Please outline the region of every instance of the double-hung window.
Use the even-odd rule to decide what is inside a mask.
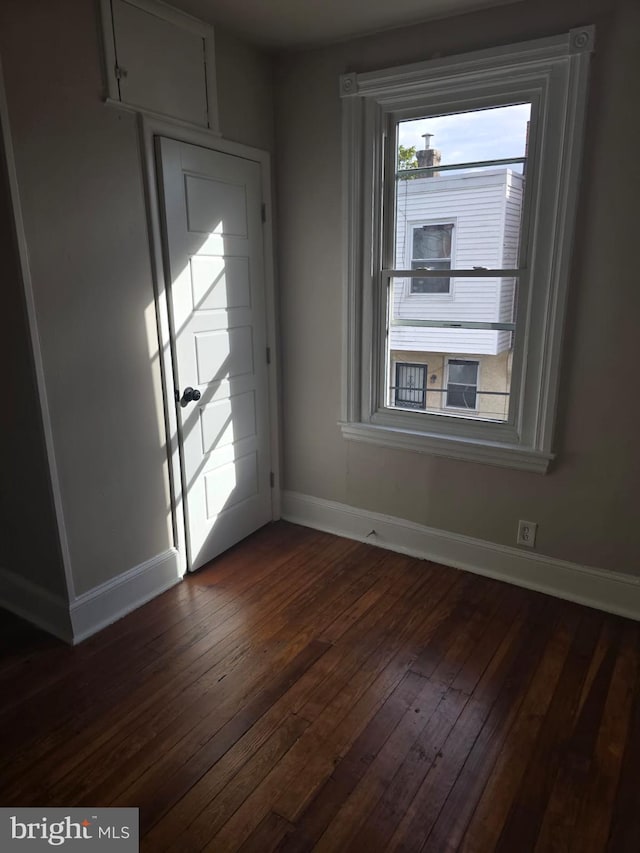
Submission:
[[[559,381],[562,328],[578,187],[589,56],[593,48],[594,28],[584,27],[556,37],[375,72],[342,76],[345,210],[345,390],[341,430],[347,438],[453,457],[544,472],[553,458],[552,438]]]
[[[445,271],[451,269],[453,223],[433,224],[413,225],[411,229],[410,241],[412,250],[410,264],[411,270],[440,270]],[[442,293],[449,294],[451,289],[449,277],[412,277],[409,281],[410,293]]]
[[[479,362],[462,359],[449,359],[448,364],[448,375],[446,393],[446,403],[447,407],[476,410],[477,406]]]

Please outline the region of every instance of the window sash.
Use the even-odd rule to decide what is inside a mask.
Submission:
[[[480,278],[516,278],[522,275],[527,271],[525,266],[518,268],[487,268],[483,267],[463,268],[457,268],[446,270],[451,277]],[[441,277],[441,271],[437,270],[423,270],[388,268],[382,268],[380,272],[382,279],[414,277]]]
[[[516,332],[516,324],[512,322],[472,321],[455,321],[439,320],[394,318],[390,322],[390,326],[434,328],[471,329],[477,329],[497,331],[505,331]]]
[[[441,165],[408,169],[396,170],[395,176],[397,180],[403,179],[407,176],[419,176],[422,174],[427,176],[436,171],[440,172],[445,171],[465,170],[504,165],[515,165],[522,164],[524,170],[528,157],[522,157],[497,159],[491,160],[472,161],[463,163]]]
[[[379,285],[377,295],[380,323],[378,327],[379,340],[386,342],[392,326],[401,325],[430,328],[481,329],[514,332],[523,330],[528,320],[519,300],[528,305],[528,293],[529,223],[539,182],[535,149],[525,157],[512,158],[522,162],[527,161],[529,174],[524,196],[520,222],[519,267],[510,269],[475,266],[471,268],[456,268],[448,270],[449,287],[447,291],[419,293],[412,290],[411,283],[412,278],[442,278],[442,270],[401,270],[393,268],[395,253],[397,208],[396,199],[398,180],[395,173],[395,155],[397,150],[399,122],[407,116],[391,109],[384,117],[378,131],[380,136],[381,166],[380,218],[382,229],[382,250]],[[482,279],[503,278],[516,278],[519,295],[518,313],[513,322],[488,324],[478,321],[435,321],[419,319],[397,319],[392,316],[392,296],[390,284],[393,277],[410,279],[408,291],[412,299],[452,298],[454,278]],[[510,384],[509,407],[506,423],[514,436],[520,435],[522,414],[521,397],[524,383],[519,372],[526,359],[524,334],[515,334]],[[388,410],[385,404],[384,388],[387,382],[388,356],[377,360],[378,375],[373,377],[374,403],[373,410],[383,416]],[[538,130],[540,99],[529,91],[521,91],[514,101],[531,103],[529,138],[534,140]],[[504,105],[505,95],[497,91],[468,106],[470,111]],[[466,107],[442,102],[440,106],[442,112],[462,112]],[[431,422],[429,428],[441,429],[435,423],[444,415],[433,412],[426,415]],[[479,165],[495,165],[490,161],[477,161]],[[429,105],[423,105],[422,113],[432,111]],[[488,420],[487,435],[492,431]],[[436,172],[440,167],[427,167]]]

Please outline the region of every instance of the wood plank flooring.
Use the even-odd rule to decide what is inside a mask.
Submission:
[[[640,626],[636,623],[501,583],[285,523],[270,525],[173,589],[74,649],[68,648],[6,614],[2,620],[0,674],[0,805],[139,806],[143,852],[306,851],[413,851],[621,853],[640,850]]]

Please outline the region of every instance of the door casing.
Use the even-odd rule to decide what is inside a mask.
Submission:
[[[156,165],[155,138],[160,136],[196,145],[259,163],[261,168],[262,194],[265,213],[263,226],[265,297],[267,330],[267,342],[270,352],[269,385],[268,389],[271,467],[274,475],[272,493],[272,519],[278,519],[281,513],[279,407],[278,380],[278,356],[276,324],[272,212],[271,158],[268,152],[223,139],[213,133],[166,120],[139,114],[138,119],[140,131],[148,225],[150,255],[154,285],[163,393],[163,404],[169,473],[174,546],[178,551],[180,567],[183,574],[188,570],[178,426],[174,398],[175,361],[169,316],[169,290],[165,275],[163,256],[163,241]]]

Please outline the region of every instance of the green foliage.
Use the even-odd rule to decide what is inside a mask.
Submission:
[[[416,155],[416,147],[414,146],[406,147],[400,144],[398,148],[398,169],[401,170],[418,168],[418,163]],[[416,178],[416,175],[404,175],[399,177],[402,180],[411,180]]]

